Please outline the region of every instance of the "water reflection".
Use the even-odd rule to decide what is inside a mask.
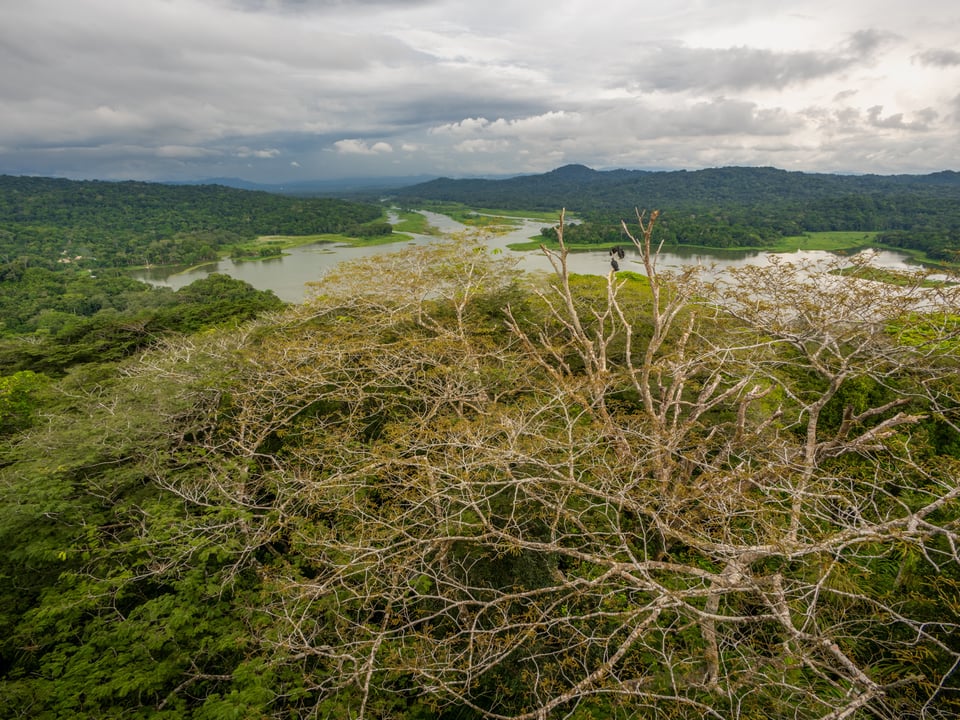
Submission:
[[[318,281],[332,267],[343,261],[372,255],[393,253],[410,244],[417,245],[434,241],[435,237],[418,235],[408,242],[366,247],[355,247],[331,243],[313,244],[290,249],[285,256],[242,262],[225,259],[189,269],[165,267],[136,271],[133,276],[150,283],[178,289],[212,273],[223,273],[248,282],[258,289],[274,291],[282,300],[300,303],[306,296],[306,283]],[[708,275],[718,274],[731,267],[765,264],[769,261],[770,253],[751,251],[723,251],[707,252],[701,249],[682,248],[660,253],[658,269],[675,271],[691,264],[700,264]],[[540,251],[516,252],[506,247],[540,235],[540,230],[552,224],[544,221],[524,220],[509,232],[491,237],[486,241],[490,247],[519,258],[521,267],[528,271],[553,272],[549,261]],[[610,269],[609,249],[605,246],[599,250],[571,253],[567,266],[575,273],[606,275]],[[904,270],[917,269],[907,263],[907,256],[889,251],[876,251],[873,263],[878,266]],[[833,252],[800,250],[779,255],[793,262],[823,262],[836,258]],[[424,212],[431,224],[446,235],[467,230],[465,226],[444,215]],[[637,249],[624,245],[628,255],[619,262],[620,270],[644,271]]]

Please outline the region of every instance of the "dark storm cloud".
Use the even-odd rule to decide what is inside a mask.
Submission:
[[[190,17],[158,4],[140,12],[131,4],[105,22],[84,12],[66,10],[58,17],[43,19],[25,13],[22,20],[35,26],[0,25],[0,96],[4,104],[4,119],[0,126],[0,145],[23,147],[59,143],[156,145],[196,143],[244,132],[284,129],[327,127],[342,123],[344,116],[372,116],[364,86],[381,96],[390,79],[379,79],[385,68],[421,68],[432,59],[394,38],[320,28],[291,27],[288,20],[259,23],[253,18],[227,16],[232,22],[218,23],[219,15],[207,6],[200,6],[208,15],[195,15],[192,25],[182,22]],[[42,31],[44,42],[36,41]]]
[[[960,93],[952,99],[951,106],[950,120],[957,126],[960,127]]]
[[[441,96],[425,96],[413,104],[404,101],[400,98],[387,99],[380,109],[389,118],[391,123],[405,127],[427,127],[454,122],[470,117],[507,118],[525,117],[541,114],[550,110],[551,106],[547,101],[521,97],[500,97],[463,91],[452,90]]]
[[[949,49],[933,49],[915,55],[914,59],[922,64],[935,67],[946,68],[960,66],[960,51]]]
[[[664,45],[645,57],[636,72],[641,76],[632,85],[644,90],[680,91],[701,90],[712,92],[756,88],[781,89],[793,84],[806,82],[835,74],[869,59],[876,51],[893,38],[890,34],[869,30],[853,33],[846,44],[834,51],[804,51],[782,52],[745,46],[726,48],[698,48],[675,45]]]
[[[867,29],[853,32],[849,37],[846,49],[847,53],[855,59],[863,59],[871,57],[876,51],[887,45],[900,39],[896,34],[875,29]]]
[[[757,87],[779,88],[792,83],[834,73],[849,64],[849,60],[822,53],[808,52],[783,54],[767,50],[743,47],[718,49],[673,47],[660,49],[656,54],[645,59],[642,70],[645,77],[636,83],[642,88],[652,90],[683,91],[697,89],[711,91]]]
[[[912,121],[906,121],[904,113],[896,113],[883,117],[883,106],[871,106],[867,112],[868,123],[875,128],[904,130],[921,132],[929,130],[929,121],[936,119],[936,114],[931,111],[917,113],[920,119]]]
[[[762,136],[782,135],[797,127],[799,122],[783,111],[775,109],[764,109],[749,101],[721,98],[697,103],[687,109],[664,112],[656,127],[656,135],[695,136],[717,136],[743,134]]]

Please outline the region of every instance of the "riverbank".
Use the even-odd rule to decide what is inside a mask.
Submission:
[[[394,232],[390,235],[367,238],[359,238],[337,234],[320,234],[301,236],[262,236],[239,247],[250,250],[249,254],[234,254],[238,246],[233,246],[222,249],[216,258],[187,266],[175,265],[149,265],[131,266],[123,269],[127,272],[155,272],[170,269],[170,275],[178,275],[190,273],[227,260],[237,263],[259,262],[280,259],[288,255],[286,251],[301,247],[326,244],[359,248],[372,247],[409,242],[415,239],[411,234]],[[259,247],[270,247],[279,251],[266,254],[260,254]]]
[[[720,248],[702,245],[664,245],[662,251],[684,254],[689,253],[704,253],[719,257],[741,256],[745,253],[767,253],[824,252],[840,254],[852,254],[869,249],[883,249],[906,256],[909,262],[923,268],[948,274],[960,273],[960,264],[953,264],[929,258],[921,251],[898,247],[891,247],[875,242],[880,231],[819,231],[784,237],[775,243],[759,246]],[[465,226],[498,234],[510,232],[529,220],[553,224],[559,223],[559,213],[535,211],[510,211],[486,208],[475,210],[459,204],[438,203],[422,209],[428,212],[443,215]],[[552,250],[559,249],[559,245],[537,234],[525,241],[506,243],[505,248],[518,252],[538,251],[543,246]],[[574,243],[566,245],[571,252],[595,252],[607,249],[608,245],[592,243]],[[574,216],[567,215],[566,222],[578,222]]]
[[[393,226],[393,232],[388,235],[375,235],[367,237],[328,233],[298,236],[276,235],[261,236],[250,242],[228,248],[223,251],[222,258],[228,257],[238,262],[263,260],[284,255],[285,251],[293,248],[322,243],[344,245],[352,247],[371,247],[412,241],[415,235],[441,235],[440,230],[430,225],[426,217],[418,212],[392,209],[385,219]],[[276,252],[263,253],[264,247]],[[250,252],[245,254],[237,253],[237,249]]]
[[[873,239],[879,233],[857,231],[853,232],[839,231],[827,231],[825,232],[812,232],[797,236],[784,237],[778,243],[760,246],[729,247],[721,248],[712,246],[689,244],[679,244],[663,245],[671,250],[683,250],[702,251],[719,254],[727,253],[760,252],[786,253],[799,251],[816,250],[832,252],[856,251],[873,246]],[[526,243],[515,243],[510,245],[510,249],[521,251],[536,250],[542,245],[550,249],[558,249],[560,244],[537,236]],[[572,251],[594,251],[607,247],[607,244],[587,243],[568,243],[567,248]]]
[[[911,287],[916,286],[919,278],[919,287],[926,288],[934,288],[955,285],[955,281],[937,280],[926,278],[922,272],[919,277],[917,273],[910,273],[883,268],[856,266],[851,266],[831,271],[832,274],[902,287]]]
[[[516,210],[508,210],[496,208],[476,208],[457,203],[450,203],[439,202],[424,204],[420,209],[425,211],[444,215],[465,225],[476,227],[484,227],[490,224],[508,224],[517,225],[526,220],[532,220],[541,221],[547,224],[558,224],[560,220],[560,213],[556,211]],[[576,219],[573,213],[567,213],[566,218],[568,222]]]

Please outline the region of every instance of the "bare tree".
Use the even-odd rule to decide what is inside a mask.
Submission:
[[[599,283],[568,274],[561,217],[559,250],[547,251],[557,275],[534,293],[516,294],[514,276],[483,253],[440,246],[392,261],[397,278],[386,292],[358,293],[367,271],[329,278],[312,301],[239,344],[233,354],[237,380],[225,422],[208,440],[210,470],[188,494],[194,502],[245,506],[250,548],[274,548],[277,558],[261,569],[269,592],[263,641],[276,662],[300,667],[318,716],[337,698],[357,717],[388,717],[412,697],[437,707],[458,706],[484,717],[535,720],[557,717],[773,717],[819,718],[937,716],[956,684],[958,617],[931,616],[898,593],[898,582],[920,565],[957,577],[957,462],[916,440],[933,419],[950,428],[956,412],[956,345],[945,331],[957,308],[954,293],[886,288],[780,262],[744,270],[727,284],[706,283],[693,268],[676,277],[658,271],[655,217],[638,214],[638,231],[627,230],[643,259],[646,281],[612,273]]]

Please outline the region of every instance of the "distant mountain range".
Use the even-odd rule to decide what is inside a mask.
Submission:
[[[507,179],[460,179],[440,178],[402,188],[393,194],[398,201],[412,204],[425,201],[446,201],[463,203],[475,207],[552,210],[630,212],[634,208],[753,206],[787,202],[806,202],[840,196],[855,195],[891,196],[904,195],[960,198],[960,172],[945,171],[924,175],[847,175],[793,172],[767,167],[728,167],[689,171],[594,170],[582,165],[567,165],[543,174],[519,176]]]
[[[368,195],[391,191],[435,178],[432,174],[401,177],[377,177],[345,178],[329,180],[310,180],[282,183],[258,183],[234,177],[220,177],[191,181],[171,181],[164,184],[177,185],[218,185],[238,189],[269,192],[277,194],[305,196],[310,195],[326,195],[361,194]]]
[[[39,244],[38,255],[48,254],[40,228],[70,228],[75,237],[88,245],[115,231],[129,235],[165,238],[215,229],[240,237],[275,234],[311,234],[355,228],[382,218],[381,198],[409,207],[424,208],[435,202],[457,202],[472,208],[557,211],[564,209],[579,215],[586,243],[604,241],[611,227],[617,240],[622,220],[631,220],[635,209],[664,211],[657,228],[667,243],[715,247],[765,247],[783,237],[818,231],[878,232],[876,243],[923,252],[928,259],[960,264],[960,172],[945,171],[922,175],[848,175],[790,172],[773,168],[730,167],[691,171],[594,170],[582,165],[568,165],[543,174],[495,179],[435,179],[409,185],[394,177],[263,185],[230,178],[213,178],[200,183],[160,183],[85,181],[0,175],[0,221],[15,224],[20,245],[29,238],[20,231],[27,227]],[[124,249],[116,245],[84,254],[105,258]],[[202,240],[212,248],[227,241],[219,236]]]

